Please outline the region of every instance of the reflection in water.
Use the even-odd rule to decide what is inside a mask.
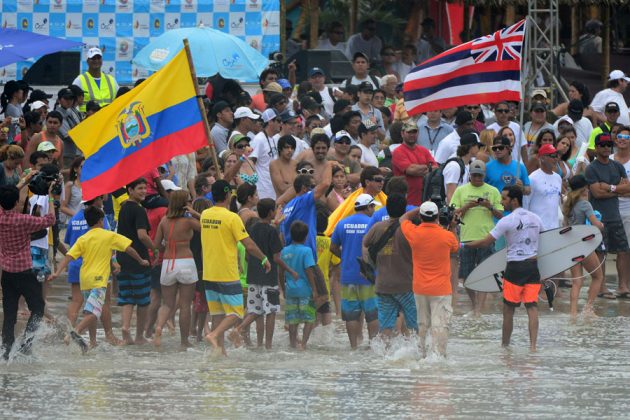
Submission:
[[[501,322],[499,298],[494,298],[480,320],[462,316],[470,308],[464,294],[459,295],[458,314],[452,320],[447,360],[433,357],[421,360],[414,339],[396,339],[388,349],[378,341],[370,350],[365,343],[358,351],[350,351],[343,324],[338,320],[330,327],[316,329],[307,352],[289,350],[287,334],[279,320],[272,351],[240,349],[231,350],[227,359],[211,357],[204,344],[180,353],[178,336],[166,336],[161,351],[149,346],[123,348],[109,346],[99,335],[100,346],[83,357],[75,346],[66,347],[57,338],[41,339],[53,333],[50,328],[40,331],[33,357],[26,359],[18,357],[8,364],[0,364],[0,417],[73,416],[121,417],[126,416],[150,417],[177,416],[239,418],[256,416],[261,418],[306,416],[320,418],[394,417],[398,418],[471,417],[625,417],[630,407],[626,399],[630,357],[627,344],[630,340],[626,316],[630,311],[630,302],[597,300],[596,312],[603,316],[587,323],[581,320],[574,326],[569,322],[566,290],[553,313],[541,304],[539,351],[533,354],[528,351],[527,318],[523,309],[517,310],[512,350],[500,348]],[[51,299],[51,312],[63,314],[66,306],[65,284],[53,287],[58,297]],[[115,321],[119,321],[119,309],[114,309]]]

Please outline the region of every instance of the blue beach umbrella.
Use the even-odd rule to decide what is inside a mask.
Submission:
[[[241,81],[253,81],[258,80],[259,75],[268,65],[268,59],[241,39],[237,37],[220,31],[205,27],[172,29],[156,38],[138,52],[133,61],[137,66],[156,71],[160,69],[183,48],[183,40],[188,39],[194,66],[198,77],[210,77],[219,74],[225,78],[235,79]]]
[[[82,45],[82,43],[54,37],[37,34],[30,32],[7,28],[4,28],[0,30],[0,67],[4,66],[31,58],[69,49]]]

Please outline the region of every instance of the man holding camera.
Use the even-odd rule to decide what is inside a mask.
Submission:
[[[15,339],[14,330],[17,319],[19,297],[23,296],[31,313],[25,329],[25,337],[20,349],[22,353],[29,354],[32,344],[33,334],[38,327],[44,312],[45,303],[42,294],[42,287],[32,269],[32,262],[30,250],[31,234],[51,226],[55,223],[54,206],[50,205],[47,213],[43,218],[19,213],[19,188],[23,187],[28,180],[24,179],[19,182],[17,187],[8,185],[0,187],[0,237],[4,239],[0,243],[0,266],[2,273],[1,285],[3,294],[3,310],[4,316],[2,332],[3,359],[8,360]],[[49,188],[49,194],[54,185],[51,181]]]

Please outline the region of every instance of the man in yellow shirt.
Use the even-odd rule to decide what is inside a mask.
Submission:
[[[241,242],[249,254],[260,260],[265,272],[269,272],[271,268],[269,261],[247,233],[240,217],[228,209],[232,198],[232,191],[229,183],[223,180],[218,180],[212,186],[212,195],[216,205],[204,211],[201,215],[201,238],[203,262],[203,276],[205,293],[212,322],[212,332],[206,336],[206,340],[212,345],[215,350],[220,349],[225,355],[224,340],[224,333],[239,322],[244,314],[242,288],[239,280],[237,243]]]
[[[119,234],[103,229],[104,221],[104,212],[97,207],[91,206],[85,209],[84,214],[89,230],[85,235],[81,236],[68,252],[55,273],[49,276],[49,281],[54,280],[66,268],[70,261],[83,257],[83,263],[80,270],[80,287],[83,294],[85,303],[83,312],[85,316],[77,326],[70,334],[73,340],[80,346],[83,353],[87,352],[88,346],[80,335],[85,329],[89,329],[90,337],[90,346],[96,346],[96,324],[102,312],[107,289],[107,283],[110,276],[112,255],[112,251],[122,251],[127,253],[140,264],[147,267],[151,264],[142,258],[131,245],[131,240]]]

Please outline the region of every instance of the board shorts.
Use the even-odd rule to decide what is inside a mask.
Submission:
[[[630,250],[623,223],[622,221],[615,221],[611,222],[604,222],[603,241],[605,245],[606,252],[615,254],[622,252],[626,252]]]
[[[503,291],[503,296],[505,304],[515,307],[519,307],[522,302],[526,307],[531,306],[537,306],[538,297],[541,287],[539,270],[538,269],[537,260],[526,260],[522,261],[508,261],[504,274]]]
[[[86,290],[81,290],[84,300],[84,304],[83,313],[90,313],[94,315],[99,319],[101,318],[102,310],[105,302],[107,289],[106,287],[104,288],[97,288]]]
[[[461,279],[466,279],[475,268],[482,262],[494,253],[494,244],[484,248],[468,248],[464,247],[459,250],[459,266],[458,277]]]
[[[150,305],[151,279],[152,277],[151,270],[146,270],[145,272],[139,273],[130,273],[121,271],[118,275],[118,285],[119,289],[118,298],[118,306],[131,305],[136,305],[141,307]]]
[[[407,329],[414,330],[418,330],[417,315],[417,311],[413,292],[405,292],[407,293],[385,294],[377,294],[379,329],[381,331],[388,329],[394,329],[399,312],[402,312]]]
[[[363,285],[348,284],[342,285],[341,292],[341,309],[343,321],[355,321],[359,320],[361,313],[364,312],[366,322],[371,322],[378,319],[378,305],[374,285]]]
[[[278,286],[267,286],[252,284],[248,284],[247,307],[247,313],[258,315],[268,315],[272,313],[276,313],[280,311],[279,288]]]
[[[206,300],[208,307],[208,311],[211,316],[224,315],[235,315],[239,318],[243,318],[244,314],[242,286],[239,280],[228,282],[217,282],[203,280],[204,285]]]
[[[52,274],[48,264],[48,249],[32,246],[30,248],[33,270],[36,276],[41,272],[42,272],[46,275]]]
[[[300,298],[296,297],[295,298],[285,297],[285,323],[289,325],[296,325],[302,323],[311,323],[315,322],[316,316],[316,311],[314,303],[311,297]]]
[[[194,258],[190,257],[191,258],[166,259],[163,260],[161,268],[160,280],[160,284],[166,286],[171,286],[177,283],[184,284],[186,285],[195,283],[198,281],[197,270],[195,263]]]

